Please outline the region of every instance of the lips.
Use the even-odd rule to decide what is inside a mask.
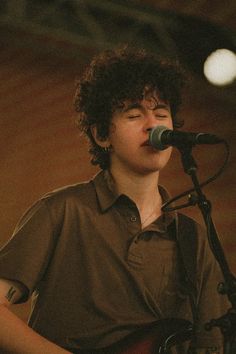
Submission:
[[[149,140],[146,140],[145,142],[140,145],[142,146],[150,146]]]

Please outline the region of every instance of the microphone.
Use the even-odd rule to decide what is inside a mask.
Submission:
[[[199,144],[215,144],[222,143],[224,140],[212,134],[204,133],[196,133],[186,132],[171,130],[164,126],[157,126],[151,130],[149,134],[149,144],[153,147],[159,150],[164,150],[170,146],[181,147],[186,146],[193,146]]]

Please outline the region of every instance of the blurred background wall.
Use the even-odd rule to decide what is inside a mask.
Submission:
[[[0,158],[1,165],[0,182],[0,245],[4,244],[9,238],[22,213],[37,199],[50,190],[69,184],[91,178],[98,170],[90,164],[86,141],[80,134],[75,125],[75,114],[73,108],[73,101],[75,82],[93,55],[101,50],[115,47],[118,43],[129,43],[180,61],[190,76],[189,86],[185,93],[181,115],[185,121],[185,130],[214,133],[226,139],[230,146],[231,154],[230,160],[224,173],[215,181],[204,188],[205,193],[212,203],[214,220],[228,261],[233,272],[236,273],[236,240],[235,236],[236,226],[235,216],[236,196],[235,186],[236,170],[235,120],[236,116],[236,90],[235,77],[225,84],[211,84],[204,75],[203,68],[206,58],[217,49],[225,48],[235,53],[236,41],[236,2],[229,0],[224,3],[216,1],[131,1],[69,1],[56,0],[32,1],[23,0],[17,1],[3,0],[0,4]],[[194,147],[200,181],[214,174],[221,166],[225,157],[224,146]],[[172,159],[160,182],[167,185],[173,196],[191,187],[190,178],[184,174],[178,152],[174,151]],[[204,223],[196,206],[183,210],[187,214],[195,217],[199,222]],[[19,305],[16,311],[21,318],[27,319],[29,304]],[[221,64],[221,71],[229,64]]]

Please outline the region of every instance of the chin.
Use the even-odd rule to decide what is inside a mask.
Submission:
[[[141,165],[137,166],[135,170],[136,170],[137,173],[144,176],[146,175],[153,174],[157,173],[157,174],[161,171],[164,166],[157,165],[153,166],[154,165],[150,166],[139,166]]]
[[[149,165],[148,163],[146,167],[148,171],[153,172],[159,172],[165,168],[167,166],[169,159],[167,160],[168,159],[163,159],[163,160],[159,158],[159,159],[152,161],[151,160]]]

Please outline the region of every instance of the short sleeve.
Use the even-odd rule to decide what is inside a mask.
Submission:
[[[43,276],[53,252],[55,234],[49,208],[47,206],[46,200],[40,200],[31,207],[24,215],[16,227],[11,238],[0,250],[0,278],[3,278],[20,282],[28,289],[28,293],[22,298],[20,302],[26,301],[29,296],[35,289]]]

